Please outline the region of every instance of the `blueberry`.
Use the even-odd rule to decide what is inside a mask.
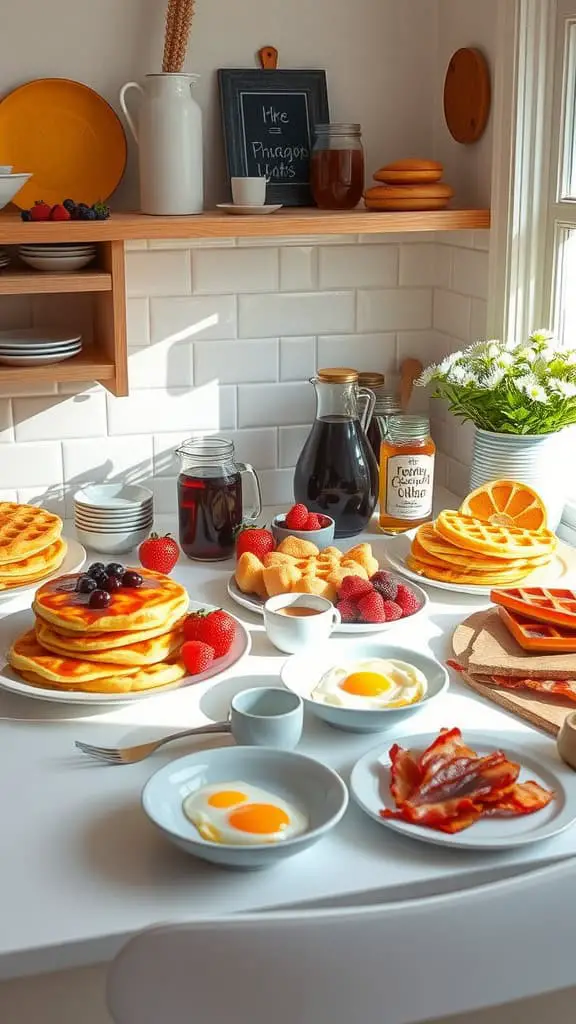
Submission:
[[[91,563],[86,573],[94,578],[106,571],[104,563],[101,562]]]
[[[31,213],[29,210],[22,210],[21,213],[21,220],[25,222],[29,222],[32,220]]]
[[[137,572],[133,570],[127,570],[122,577],[121,582],[124,587],[133,588],[138,588],[142,586],[143,582],[142,576]]]
[[[76,209],[76,204],[74,200],[68,198],[63,201],[62,205],[71,213]]]
[[[80,210],[80,219],[88,221],[97,220],[96,213],[92,209],[88,208],[89,209],[84,209]]]
[[[109,576],[106,581],[102,583],[102,589],[106,591],[110,594],[120,589],[122,585],[119,578],[115,576]]]
[[[97,589],[98,585],[96,581],[92,576],[84,575],[78,579],[76,586],[77,592],[86,594],[91,593]]]
[[[97,589],[90,594],[89,605],[92,608],[102,609],[107,608],[111,601],[111,595],[105,591],[100,589]]]
[[[91,208],[88,204],[80,202],[80,203],[76,204],[76,205],[79,210],[84,210],[82,211],[88,210]]]
[[[105,568],[105,572],[110,576],[114,576],[121,577],[125,572],[125,568],[122,564],[118,563],[109,563]]]
[[[99,211],[100,212],[95,212],[95,216],[96,220],[103,221],[109,219],[110,214],[105,212]]]

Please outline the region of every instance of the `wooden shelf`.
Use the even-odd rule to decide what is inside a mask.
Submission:
[[[487,229],[490,225],[490,211],[486,209],[453,209],[435,212],[411,212],[385,213],[371,212],[359,207],[351,211],[321,211],[315,208],[285,208],[272,215],[246,216],[232,216],[220,211],[211,211],[195,216],[150,216],[137,213],[113,213],[109,221],[37,222],[22,222],[17,213],[0,213],[0,245],[17,244],[24,242],[109,241],[180,238],[273,237],[308,235],[360,234]]]
[[[62,382],[111,381],[115,375],[115,362],[97,350],[89,348],[76,356],[63,362],[33,367],[25,367],[21,366],[13,367],[0,364],[0,384],[7,385],[16,382],[20,385],[30,382]]]
[[[0,295],[68,293],[106,292],[112,290],[112,279],[110,274],[102,271],[94,270],[86,270],[72,273],[44,272],[17,266],[5,271],[0,271]]]

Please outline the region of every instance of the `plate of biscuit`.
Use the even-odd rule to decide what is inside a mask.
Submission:
[[[238,560],[235,572],[228,580],[227,593],[234,602],[255,613],[262,615],[265,602],[271,597],[286,593],[301,593],[322,596],[336,604],[340,587],[347,576],[355,576],[368,581],[380,568],[369,543],[362,543],[344,552],[333,546],[319,550],[312,542],[291,536],[283,540],[277,548],[261,559],[249,552],[243,553]],[[397,624],[397,620],[386,622],[343,622],[335,628],[334,633],[360,634],[381,632]],[[425,592],[418,587],[410,587],[420,607],[408,617],[423,611],[428,599]]]

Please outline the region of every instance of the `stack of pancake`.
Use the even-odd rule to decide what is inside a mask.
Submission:
[[[75,587],[78,575],[64,576],[49,581],[37,590],[33,604],[36,619],[35,627],[16,639],[8,655],[9,663],[19,676],[31,685],[49,689],[101,693],[130,693],[162,687],[177,681],[187,674],[179,654],[183,639],[182,627],[189,600],[186,590],[167,576],[139,568],[144,584],[138,588],[123,588],[113,593],[109,606],[104,609],[91,608],[88,603],[90,595],[76,592]]]
[[[62,520],[56,515],[34,506],[0,501],[0,591],[11,590],[36,583],[44,579],[60,567],[65,557],[67,548],[66,542],[61,538]]]

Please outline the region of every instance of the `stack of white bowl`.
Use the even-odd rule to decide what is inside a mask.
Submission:
[[[131,550],[139,545],[149,534],[153,525],[153,493],[148,489],[138,485],[130,485],[119,483],[88,485],[74,495],[74,515],[77,535],[80,542],[85,546],[102,553],[117,554]]]
[[[2,209],[12,200],[31,177],[31,173],[12,173],[12,165],[0,165],[0,209]]]
[[[23,262],[36,270],[56,272],[74,272],[83,268],[95,258],[97,250],[95,243],[60,243],[38,244],[29,243],[18,246],[18,255]]]

